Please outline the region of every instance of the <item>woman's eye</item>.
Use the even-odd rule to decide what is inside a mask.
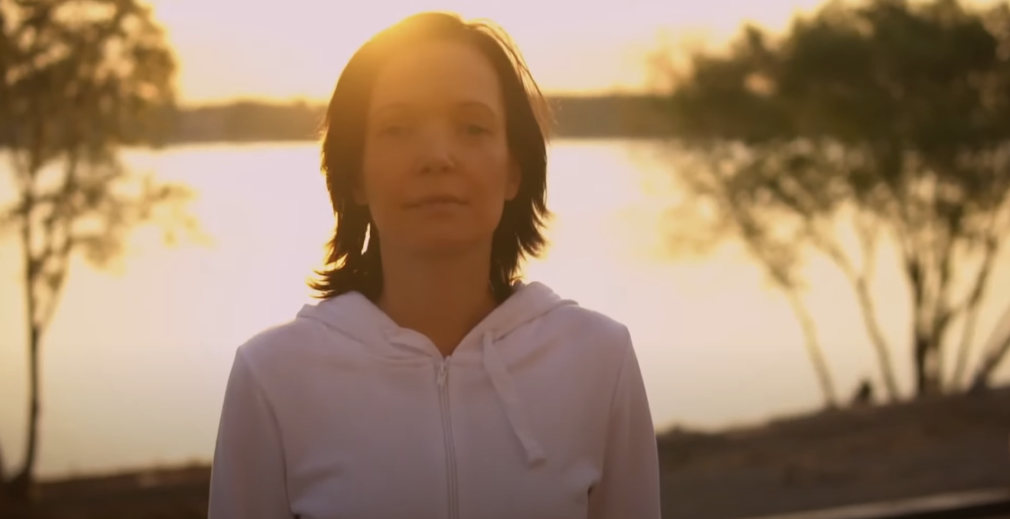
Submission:
[[[474,136],[483,135],[488,133],[488,129],[483,126],[475,124],[468,124],[464,126],[465,132],[469,135]]]
[[[381,129],[380,134],[385,136],[392,137],[399,137],[407,135],[409,132],[409,127],[402,125],[387,125]]]

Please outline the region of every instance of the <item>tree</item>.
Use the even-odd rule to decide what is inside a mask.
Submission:
[[[167,239],[192,226],[179,205],[189,193],[180,186],[155,183],[151,178],[130,174],[116,156],[120,146],[150,142],[160,134],[173,100],[174,59],[148,9],[135,0],[16,0],[0,4],[0,150],[8,156],[17,198],[12,206],[0,209],[0,229],[15,230],[22,250],[30,381],[28,431],[23,464],[6,486],[10,496],[27,498],[33,486],[40,413],[40,378],[39,351],[66,281],[72,256],[79,253],[96,266],[106,266],[123,252],[128,231],[144,220],[163,224]]]
[[[721,173],[725,171],[720,164],[733,164],[732,149],[709,147],[704,154],[677,153],[681,160],[680,176],[693,196],[674,206],[671,216],[674,223],[667,232],[671,248],[677,253],[706,253],[721,241],[731,236],[737,238],[751,257],[758,263],[773,286],[785,296],[803,334],[806,351],[822,394],[825,409],[837,408],[839,402],[833,377],[817,334],[815,322],[802,300],[805,283],[797,273],[800,251],[792,245],[785,220],[790,216],[776,211],[774,207],[747,195],[750,191],[738,188]],[[705,213],[710,218],[698,218]]]
[[[778,39],[750,26],[725,54],[695,53],[689,71],[680,78],[669,104],[671,118],[687,154],[711,156],[714,150],[739,149],[717,178],[734,196],[765,205],[791,218],[794,248],[811,247],[834,261],[851,282],[890,397],[898,397],[888,345],[881,331],[870,290],[878,240],[884,234],[897,244],[912,303],[911,346],[917,395],[932,394],[944,390],[943,348],[953,323],[961,321],[963,352],[971,342],[976,319],[1000,247],[1010,225],[1010,11],[1004,3],[987,9],[964,7],[952,0],[910,3],[902,0],[872,0],[859,4],[831,3],[810,17],[800,18]],[[859,239],[855,255],[840,241],[838,227],[844,221]]]
[[[999,364],[1010,352],[1010,307],[1008,307],[992,336],[987,342],[989,346],[984,349],[984,355],[972,380],[970,388],[971,392],[980,392],[988,388],[990,379]]]

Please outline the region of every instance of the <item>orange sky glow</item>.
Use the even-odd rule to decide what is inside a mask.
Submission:
[[[626,0],[607,2],[573,2],[569,0],[520,0],[509,2],[486,0],[367,0],[359,4],[334,0],[292,0],[265,2],[242,0],[150,0],[158,20],[165,26],[180,61],[178,84],[181,102],[197,103],[239,98],[293,99],[325,99],[350,55],[372,34],[408,15],[424,10],[449,10],[470,18],[490,18],[510,33],[520,47],[541,87],[549,93],[581,93],[643,90],[651,82],[647,57],[661,47],[664,39],[675,42],[701,34],[710,39],[725,38],[747,20],[772,28],[783,27],[795,12],[816,6],[820,0],[709,0],[685,2],[659,2],[655,0]]]

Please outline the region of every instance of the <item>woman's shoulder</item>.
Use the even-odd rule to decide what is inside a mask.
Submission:
[[[553,366],[564,366],[564,370],[551,370],[553,376],[573,376],[596,387],[611,388],[616,383],[631,358],[637,358],[629,328],[619,320],[602,312],[570,302],[547,313],[524,334],[517,337],[520,341],[526,341],[528,346],[524,351],[538,350],[544,362]]]
[[[629,354],[633,354],[634,348],[629,328],[617,319],[599,311],[574,304],[569,304],[557,308],[545,315],[540,327],[534,333],[542,336],[548,343],[553,343],[558,352],[578,358],[580,363],[586,362],[606,366],[620,365]]]
[[[627,326],[616,319],[606,314],[582,305],[576,300],[563,297],[544,284],[537,281],[523,285],[516,302],[521,309],[516,312],[519,321],[527,319],[538,322],[536,333],[545,333],[553,336],[559,333],[570,338],[575,337],[592,339],[592,342],[611,345],[621,348],[630,342],[630,334]]]
[[[323,324],[313,320],[304,318],[299,315],[287,321],[264,328],[254,334],[237,348],[237,354],[247,362],[254,364],[276,365],[283,363],[296,362],[320,353],[324,347],[332,351],[335,340],[339,343],[339,338],[327,333]]]
[[[562,306],[549,314],[549,320],[568,329],[578,331],[583,334],[599,338],[604,342],[623,344],[630,341],[630,331],[626,325],[614,318],[599,311],[584,307],[576,304]]]

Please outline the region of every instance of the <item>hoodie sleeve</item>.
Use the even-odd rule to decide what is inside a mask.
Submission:
[[[287,496],[284,459],[277,421],[256,380],[240,347],[236,354],[226,388],[212,467],[208,515],[208,519],[293,519]]]
[[[628,334],[627,352],[616,385],[610,411],[601,480],[591,490],[589,498],[589,519],[660,519],[660,491],[657,441],[640,367]]]

